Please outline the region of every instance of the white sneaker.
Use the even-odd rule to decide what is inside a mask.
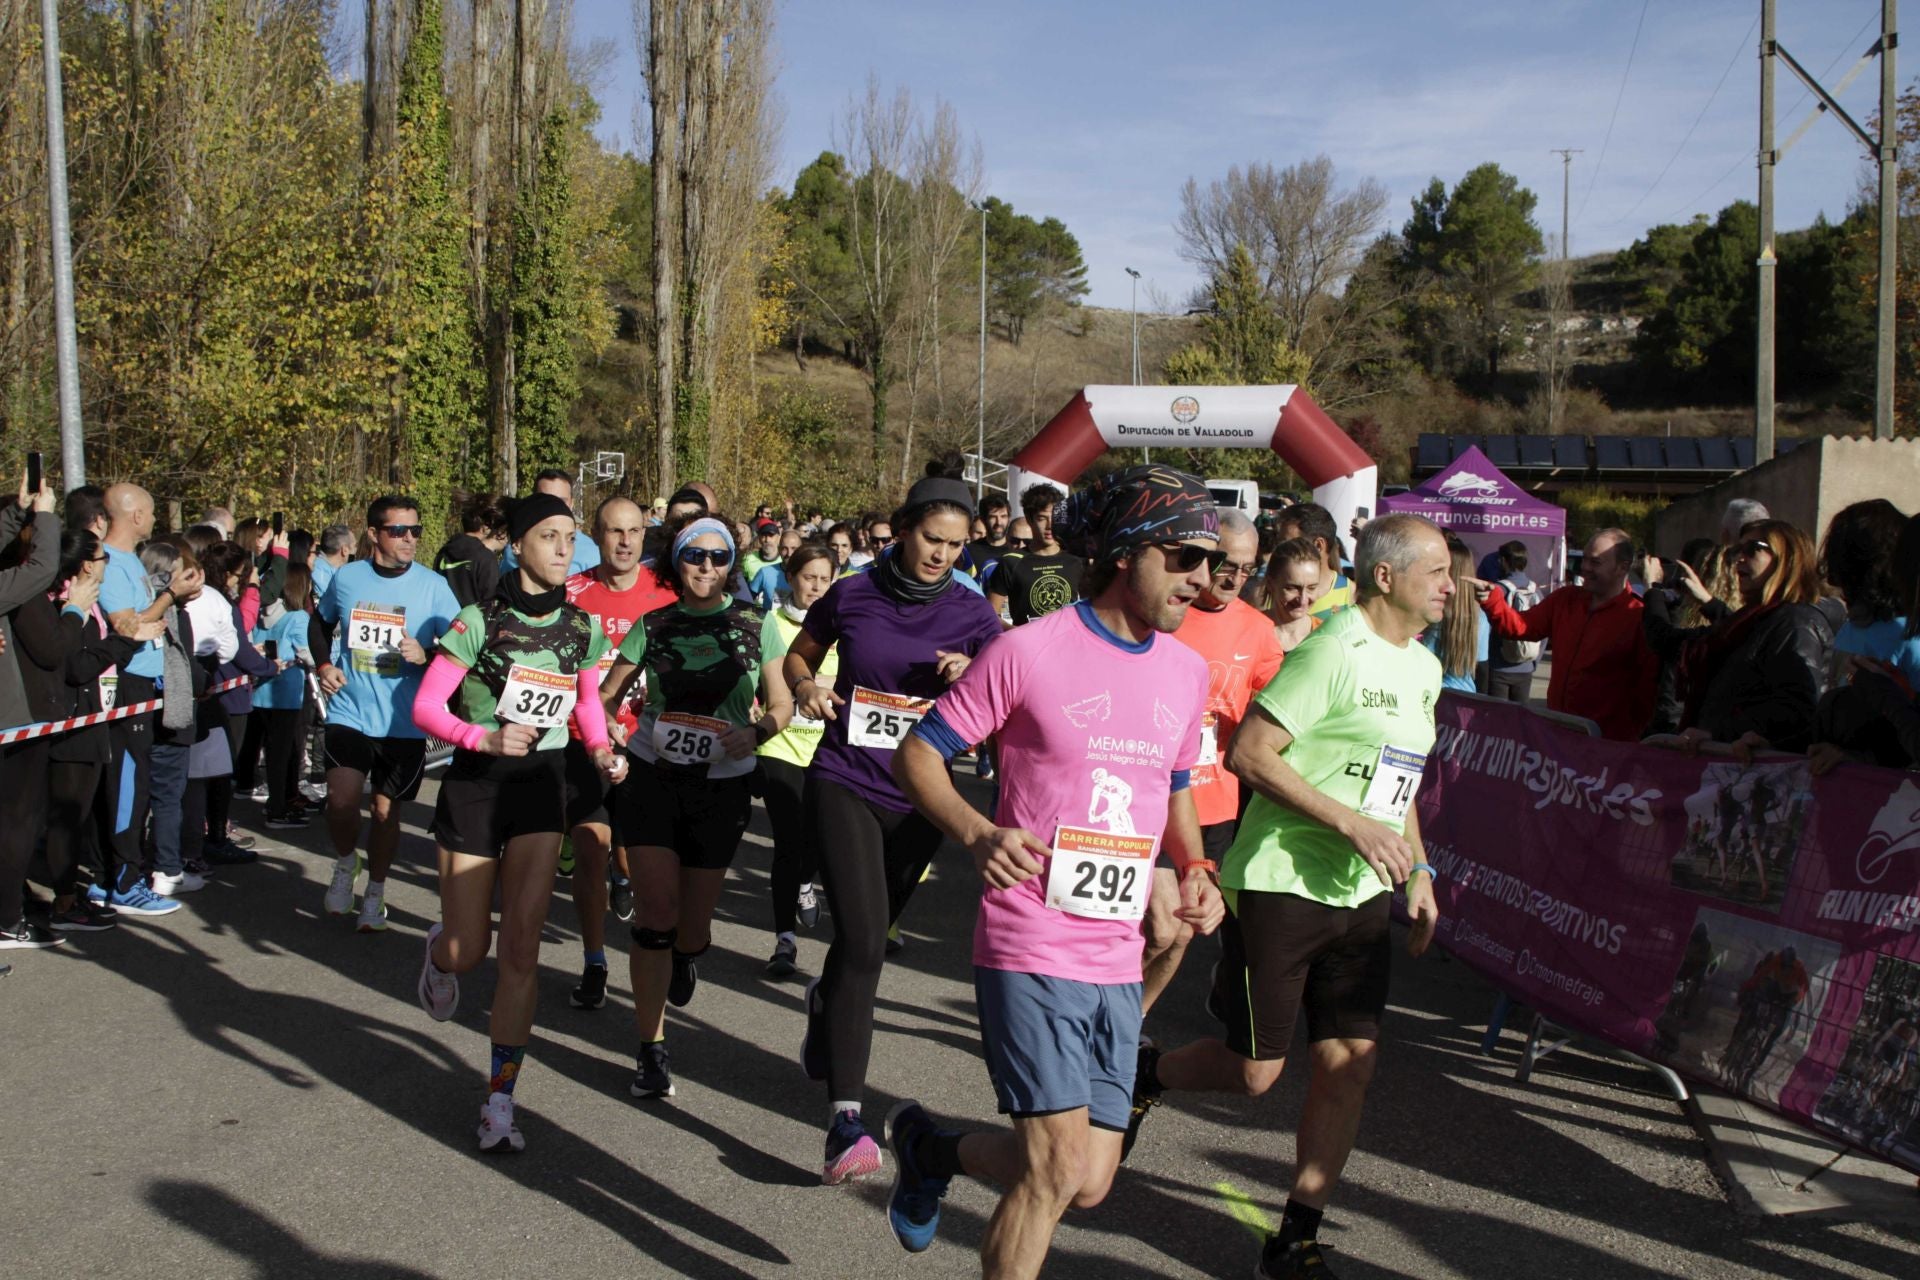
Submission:
[[[451,1017],[458,1003],[459,987],[457,976],[440,970],[433,962],[432,955],[433,945],[442,932],[442,925],[436,923],[428,930],[422,968],[417,986],[417,997],[422,1008],[436,1021],[445,1021]]]
[[[325,782],[319,783],[304,781],[299,784],[298,790],[309,801],[316,804],[323,803],[327,796],[327,788]]]
[[[326,914],[336,916],[345,915],[353,910],[353,886],[359,871],[360,861],[357,853],[349,857],[336,860],[330,884],[323,901],[323,906]]]
[[[511,1095],[497,1092],[491,1094],[482,1111],[482,1119],[478,1129],[479,1146],[484,1153],[500,1150],[519,1152],[524,1149],[524,1137],[513,1124],[513,1099]]]
[[[387,926],[387,915],[384,903],[384,883],[369,883],[363,896],[357,923],[357,932],[366,933],[384,931]]]
[[[206,887],[206,880],[195,872],[183,870],[178,876],[159,872],[154,873],[152,880],[152,891],[158,896],[172,898],[185,893],[198,891]]]
[[[241,798],[257,802],[265,802],[269,797],[268,787],[263,783],[249,790],[235,793]]]

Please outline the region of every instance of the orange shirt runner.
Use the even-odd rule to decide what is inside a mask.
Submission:
[[[650,566],[643,564],[638,567],[634,586],[625,591],[615,591],[605,584],[598,569],[585,571],[566,579],[566,599],[589,614],[605,634],[611,646],[602,661],[602,676],[610,669],[621,643],[640,617],[654,609],[675,602],[678,598],[659,578]],[[630,734],[638,724],[632,708],[632,694],[629,701],[619,709],[619,720]],[[569,728],[571,736],[579,738],[577,724],[570,719]]]
[[[1223,765],[1227,747],[1253,696],[1275,676],[1284,656],[1270,618],[1237,597],[1223,609],[1208,611],[1195,603],[1174,635],[1206,659],[1209,669],[1209,692],[1199,762],[1191,771],[1191,788],[1200,824],[1204,827],[1234,820],[1238,813],[1240,783]]]

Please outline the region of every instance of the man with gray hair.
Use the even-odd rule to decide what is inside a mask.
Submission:
[[[1252,705],[1226,753],[1226,765],[1255,794],[1220,868],[1220,885],[1232,898],[1211,1002],[1228,1026],[1226,1039],[1205,1039],[1163,1054],[1148,1046],[1141,1049],[1127,1146],[1165,1089],[1261,1095],[1279,1080],[1303,1006],[1308,1023],[1312,1077],[1298,1130],[1295,1177],[1278,1232],[1268,1237],[1255,1274],[1261,1277],[1326,1277],[1316,1229],[1352,1148],[1376,1056],[1391,974],[1390,889],[1403,885],[1412,926],[1407,949],[1418,957],[1431,941],[1439,917],[1413,805],[1426,756],[1435,739],[1434,710],[1443,678],[1439,662],[1417,637],[1440,621],[1454,588],[1449,550],[1438,527],[1416,515],[1392,515],[1372,521],[1360,532],[1355,556],[1356,605],[1338,612],[1294,651]]]
[[[1769,509],[1757,500],[1746,498],[1734,498],[1728,502],[1722,516],[1720,532],[1720,542],[1722,546],[1731,546],[1739,540],[1741,530],[1748,524],[1770,518]]]
[[[332,524],[323,529],[318,540],[312,570],[313,594],[316,600],[323,597],[336,572],[350,560],[354,545],[354,536],[348,525]]]

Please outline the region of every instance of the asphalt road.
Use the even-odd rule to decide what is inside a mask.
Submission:
[[[432,784],[408,817],[385,935],[363,937],[318,910],[329,864],[318,823],[291,843],[262,838],[259,863],[224,872],[183,911],[37,953],[9,953],[16,972],[0,984],[0,1080],[14,1132],[0,1213],[5,1276],[376,1277],[692,1275],[702,1277],[971,1276],[993,1192],[956,1182],[936,1245],[919,1258],[902,1254],[884,1225],[885,1178],[851,1190],[817,1185],[826,1098],[797,1069],[801,985],[823,955],[828,922],[802,943],[802,975],[767,981],[766,826],[760,810],[736,864],[696,1001],[669,1021],[679,1093],[670,1103],[635,1104],[626,1094],[634,1045],[624,961],[615,957],[612,1000],[598,1013],[567,1007],[579,957],[571,903],[557,893],[546,950],[539,1022],[518,1092],[523,1155],[482,1157],[472,1136],[485,1086],[490,966],[467,980],[456,1019],[433,1024],[413,1001],[422,934],[437,912],[428,840]],[[1475,1053],[1492,995],[1459,965],[1432,958],[1399,965],[1389,1037],[1356,1153],[1321,1236],[1340,1277],[1912,1277],[1920,1273],[1920,1245],[1870,1226],[1739,1217],[1710,1171],[1701,1139],[1646,1072],[1587,1053],[1562,1054],[1522,1089],[1512,1084],[1515,1032],[1492,1061]],[[1304,1074],[1295,1069],[1263,1100],[1181,1097],[1156,1112],[1106,1205],[1068,1216],[1047,1272],[1054,1277],[1245,1276],[1253,1268],[1259,1231],[1283,1201]],[[910,1094],[944,1116],[991,1124],[994,1100],[977,1054],[968,953],[976,881],[958,850],[946,849],[907,915],[908,946],[883,979],[869,1115]],[[1210,942],[1191,959],[1149,1029],[1164,1044],[1210,1033],[1201,1005]]]

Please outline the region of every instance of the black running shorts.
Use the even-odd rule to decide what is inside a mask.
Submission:
[[[610,788],[594,763],[584,744],[570,738],[564,749],[564,781],[567,830],[590,824],[612,826]],[[617,847],[621,842],[616,828],[611,843]],[[630,769],[635,763],[629,756],[628,762]]]
[[[628,778],[615,790],[614,807],[617,823],[627,848],[662,847],[675,853],[684,869],[725,870],[730,866],[749,821],[751,806],[750,777],[715,779],[670,774],[644,762],[632,761]]]
[[[415,799],[421,785],[426,747],[425,739],[400,737],[371,737],[349,727],[330,725],[325,730],[323,746],[327,770],[340,769],[362,774],[370,780],[374,794],[403,802]]]
[[[454,852],[483,857],[501,857],[508,840],[527,835],[561,835],[567,828],[563,782],[564,764],[562,751],[544,751],[527,758],[526,768],[516,768],[510,777],[473,776],[477,771],[462,769],[458,758],[441,783],[431,833],[440,846]]]
[[[1280,1060],[1289,1052],[1299,1011],[1305,1007],[1310,1042],[1336,1038],[1376,1041],[1388,999],[1391,953],[1389,894],[1383,892],[1356,908],[1333,907],[1291,894],[1241,890],[1222,928],[1223,957],[1215,973],[1215,1005],[1227,1023],[1226,1043],[1237,1054],[1255,1060]]]

